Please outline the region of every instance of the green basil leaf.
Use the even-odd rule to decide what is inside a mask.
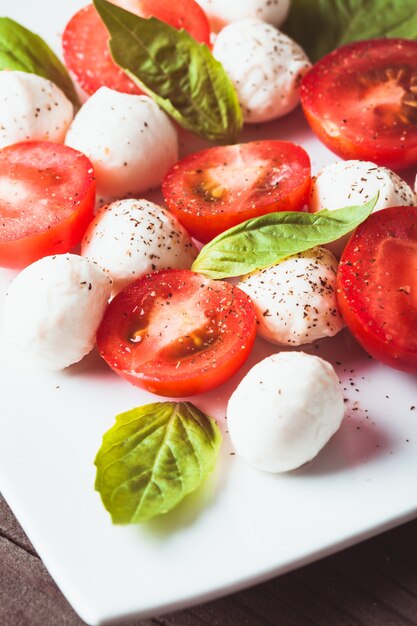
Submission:
[[[188,402],[162,402],[150,404],[130,410],[117,416],[115,425],[105,433],[101,447],[95,459],[97,470],[95,487],[100,493],[104,505],[111,515],[114,524],[125,524],[142,522],[171,510],[188,494],[197,489],[214,468],[221,442],[221,434],[215,421]]]
[[[288,212],[280,212],[272,213],[248,220],[220,234],[202,248],[192,266],[192,270],[214,279],[218,279],[242,275],[255,270],[271,266],[289,256],[335,240],[353,230],[369,216],[378,201],[378,195],[364,205],[344,208],[330,211],[325,209],[316,213]]]
[[[0,70],[16,70],[41,76],[55,83],[66,95],[77,108],[80,103],[73,84],[67,70],[55,54],[43,40],[40,36],[32,32],[10,18],[0,17]]]
[[[332,50],[344,44],[360,40],[381,37],[399,37],[413,39],[417,38],[417,0],[293,0],[289,16],[284,26],[285,32],[302,46],[312,61],[317,60]]]
[[[183,127],[207,139],[220,143],[234,143],[241,129],[243,122],[242,114],[234,86],[220,63],[215,60],[207,46],[197,42],[184,30],[179,31],[171,26],[154,18],[144,19],[124,10],[105,0],[94,0],[94,4],[111,35],[110,48],[114,60],[142,90],[152,97],[163,110],[170,115]]]

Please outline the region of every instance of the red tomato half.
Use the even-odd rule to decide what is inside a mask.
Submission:
[[[68,23],[63,34],[62,42],[64,59],[68,68],[74,75],[81,88],[89,95],[93,94],[99,87],[104,86],[123,92],[134,94],[142,94],[141,90],[112,60],[109,48],[109,34],[94,6],[90,4],[75,14]],[[144,17],[153,16],[179,29],[184,28],[197,40],[210,46],[210,28],[205,14],[199,5],[193,0],[138,0],[129,3],[129,9]],[[122,1],[117,3],[123,5]]]
[[[11,145],[0,150],[0,266],[21,268],[46,255],[68,252],[80,241],[93,215],[95,200],[95,184],[92,164],[82,153],[64,145],[47,142],[29,142]]]
[[[402,206],[389,208],[372,214],[354,233],[343,253],[338,272],[338,301],[341,312],[349,329],[366,351],[378,360],[398,369],[417,372],[417,207],[406,207]]]
[[[183,397],[203,392],[221,384],[236,372],[248,357],[256,336],[256,316],[254,308],[248,296],[238,288],[226,282],[212,280],[188,270],[175,270],[171,269],[149,274],[126,287],[111,302],[105,314],[97,335],[97,343],[101,355],[116,372],[132,383],[154,393],[166,396]]]
[[[304,76],[301,86],[301,103],[310,126],[327,147],[345,159],[362,159],[393,168],[404,168],[417,163],[417,41],[387,38],[359,42],[344,46],[325,56]]]
[[[246,220],[268,213],[278,211],[297,211],[302,210],[307,201],[311,179],[310,161],[306,152],[300,147],[289,142],[272,140],[251,142],[237,145],[216,147],[198,152],[183,159],[169,170],[162,184],[162,190],[167,206],[191,234],[200,241],[206,242],[222,232]]]

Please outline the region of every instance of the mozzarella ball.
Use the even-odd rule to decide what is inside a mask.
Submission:
[[[298,44],[269,24],[256,19],[248,19],[227,25],[219,34],[213,48],[213,54],[223,65],[227,73],[235,86],[242,109],[245,122],[252,123],[265,122],[282,116],[293,110],[299,104],[299,87],[301,79],[311,65],[308,58]]]
[[[316,212],[322,209],[333,210],[350,206],[362,205],[373,198],[379,193],[379,197],[374,211],[394,206],[411,206],[416,204],[415,194],[409,185],[391,170],[373,163],[359,160],[350,160],[332,163],[324,167],[317,176],[313,178],[309,206],[310,212]],[[326,245],[336,256],[340,256],[349,238],[350,234]]]
[[[270,342],[283,346],[297,346],[313,342],[320,338],[336,335],[344,326],[337,304],[336,295],[336,276],[338,264],[334,254],[322,247],[318,247],[292,256],[271,267],[256,271],[243,277],[238,286],[250,296],[257,314],[259,334]]]
[[[243,379],[230,398],[227,409],[227,423],[230,436],[237,453],[255,468],[270,472],[283,472],[295,469],[313,459],[339,428],[344,415],[344,404],[342,391],[336,374],[331,364],[318,357],[299,352],[282,352],[270,356],[255,365]]]
[[[0,71],[0,148],[24,141],[49,141],[57,143],[63,142],[68,128],[73,118],[73,106],[62,90],[49,80],[39,76],[19,71],[5,71]]]
[[[218,31],[229,23],[250,18],[256,18],[272,24],[276,27],[281,26],[287,17],[290,5],[290,0],[198,0],[198,3],[203,9],[209,18],[214,30]]]
[[[111,280],[101,269],[96,267],[86,259],[76,255],[66,254],[45,257],[25,268],[10,285],[6,296],[4,314],[4,330],[5,338],[12,352],[29,366],[53,370],[59,370],[79,361],[90,352],[95,343],[95,336],[111,293]]]
[[[98,265],[111,276],[114,282],[114,291],[118,291],[132,281],[149,272],[165,268],[189,269],[197,255],[197,250],[190,236],[174,216],[159,206],[146,200],[125,199],[101,208],[88,228],[82,243],[82,254]]]
[[[67,134],[66,144],[84,153],[93,164],[97,182],[98,193],[107,197],[118,197],[138,194],[151,188],[159,186],[165,173],[178,159],[178,142],[176,130],[166,114],[149,97],[122,93],[102,86],[90,97],[77,114]]]

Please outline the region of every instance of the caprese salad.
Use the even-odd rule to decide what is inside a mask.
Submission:
[[[44,42],[12,20],[0,19],[0,29],[17,35],[42,51],[43,64],[29,58],[19,66],[11,48],[0,70],[0,266],[21,269],[7,291],[4,310],[4,338],[11,352],[36,368],[63,369],[81,360],[95,345],[108,365],[127,381],[163,397],[184,398],[217,387],[237,372],[249,356],[257,334],[276,345],[277,353],[259,363],[245,376],[229,400],[228,412],[230,436],[237,452],[257,469],[274,472],[289,471],[311,460],[340,426],[344,412],[342,389],[331,364],[296,349],[337,333],[346,325],[369,354],[391,367],[417,373],[417,193],[394,170],[417,165],[417,42],[404,39],[377,39],[347,44],[312,64],[299,44],[279,30],[289,10],[289,2],[222,3],[190,0],[96,0],[74,15],[63,31],[63,58],[83,97],[80,105],[66,70]],[[116,523],[140,522],[168,510],[199,484],[213,467],[221,439],[216,424],[188,402],[160,402],[118,416],[115,428],[107,433],[96,459],[98,491]],[[342,158],[312,175],[309,155],[302,146],[276,139],[231,144],[243,122],[255,125],[285,116],[300,103],[309,122],[321,140]],[[179,158],[178,124],[220,144]],[[166,207],[146,199],[148,190],[161,187]],[[132,35],[141,45],[126,46],[118,30],[122,24],[125,39]],[[132,504],[140,496],[140,510]]]

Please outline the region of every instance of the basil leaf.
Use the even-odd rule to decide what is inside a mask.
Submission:
[[[202,248],[191,268],[194,271],[215,279],[237,276],[272,265],[289,256],[335,240],[353,230],[369,216],[378,201],[378,195],[364,205],[344,208],[330,211],[325,209],[316,213],[305,213],[293,211],[272,213],[248,220],[222,233]]]
[[[284,27],[285,32],[303,47],[311,60],[315,61],[334,49],[344,44],[360,40],[381,37],[399,37],[413,39],[417,39],[417,7],[416,0],[293,0],[289,16]]]
[[[163,402],[150,404],[130,410],[117,416],[115,425],[104,435],[102,445],[95,459],[97,470],[95,487],[100,493],[104,505],[111,515],[114,524],[138,523],[167,512],[173,508],[188,494],[197,488],[214,468],[221,442],[221,434],[215,421],[197,409],[193,404],[186,402]]]
[[[80,103],[73,84],[67,70],[55,54],[43,40],[40,36],[32,32],[10,18],[0,17],[0,70],[16,70],[41,76],[55,83],[66,95],[77,108]]]
[[[163,110],[174,118],[181,126],[207,139],[220,143],[234,143],[242,127],[243,120],[239,102],[234,87],[222,66],[212,55],[206,45],[197,43],[185,30],[178,30],[156,18],[144,19],[124,10],[105,0],[94,0],[94,4],[111,35],[110,48],[114,60],[142,90],[152,97]]]

